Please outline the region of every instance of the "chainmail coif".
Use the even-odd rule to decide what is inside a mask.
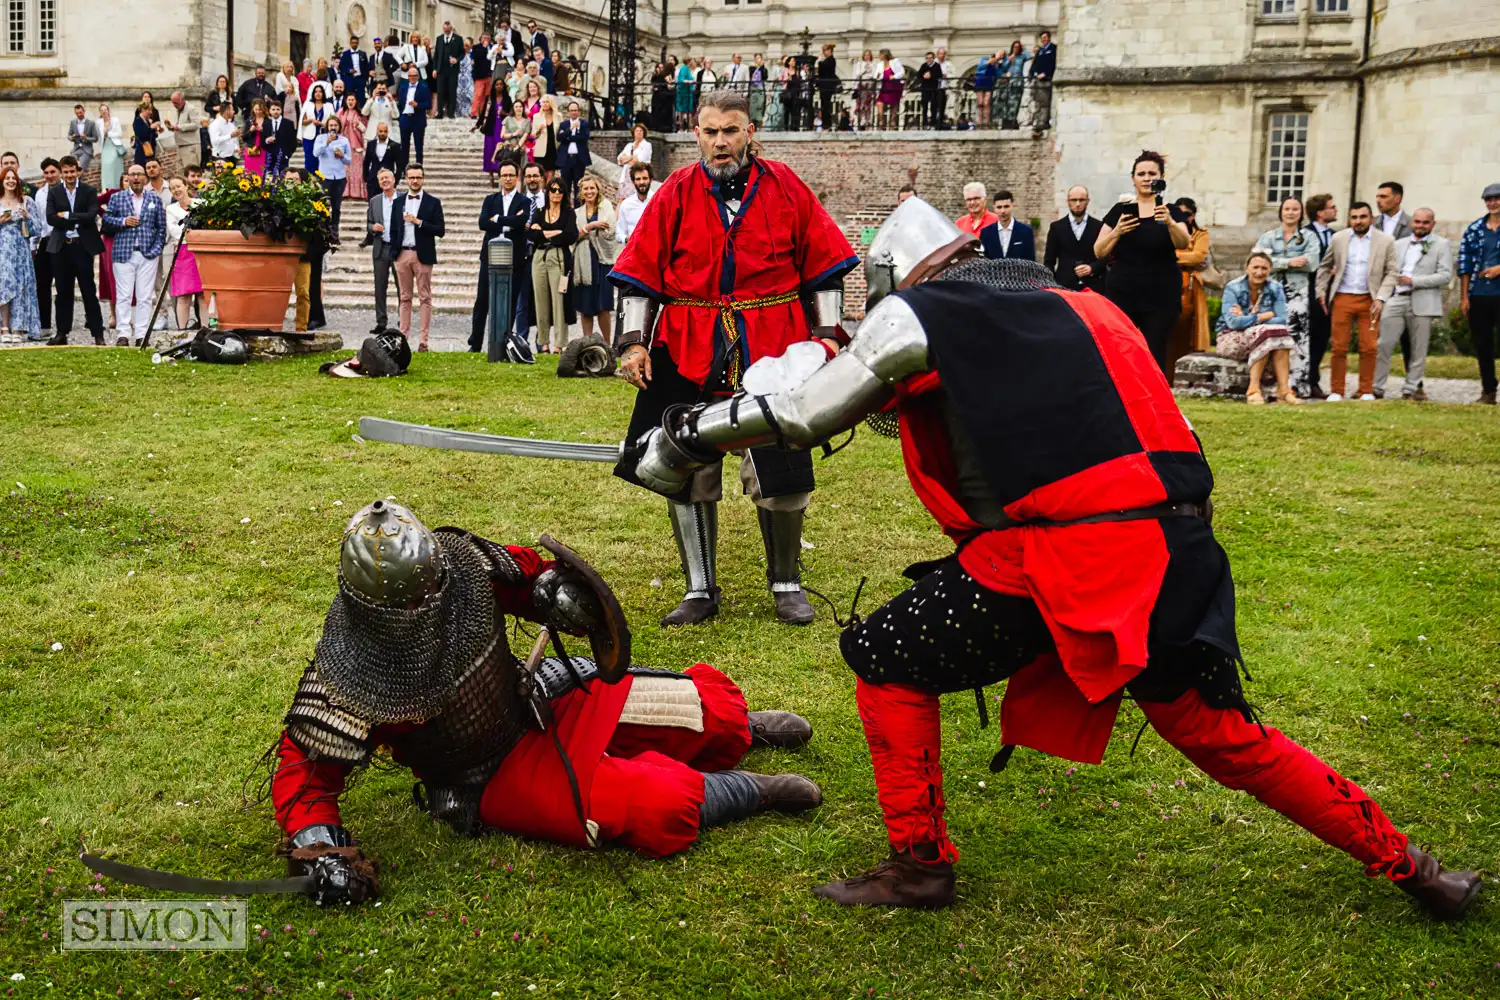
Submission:
[[[485,652],[496,632],[494,595],[487,564],[477,549],[463,538],[442,531],[436,535],[445,570],[441,589],[413,610],[376,604],[360,596],[340,577],[340,592],[331,603],[315,658],[332,700],[370,723],[424,721],[434,716],[453,696],[458,681]]]

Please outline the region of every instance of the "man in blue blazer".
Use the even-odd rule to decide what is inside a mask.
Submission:
[[[565,205],[572,205],[571,198],[577,193],[577,186],[591,162],[589,147],[590,130],[588,121],[581,118],[581,106],[577,100],[569,99],[567,106],[567,117],[556,130],[557,151],[556,166],[562,178]]]
[[[401,140],[403,147],[403,161],[408,164],[421,164],[423,157],[423,146],[428,109],[431,103],[431,92],[427,85],[420,81],[419,69],[414,65],[407,70],[407,79],[399,87],[397,105],[399,109]],[[412,155],[414,145],[415,156]]]
[[[395,255],[394,266],[398,283],[400,330],[403,336],[410,337],[414,296],[420,302],[420,328],[419,353],[428,351],[432,307],[431,274],[437,259],[435,241],[445,235],[445,225],[441,202],[435,197],[423,192],[424,172],[419,164],[411,163],[406,170],[407,192],[394,200],[391,216],[391,252]]]
[[[1035,262],[1035,245],[1033,231],[1029,226],[1013,219],[1013,197],[1010,191],[1002,189],[995,194],[994,208],[998,221],[987,226],[979,232],[979,237],[984,255],[992,259],[1022,259]]]
[[[351,35],[349,46],[339,57],[338,66],[338,73],[345,86],[345,94],[355,93],[362,107],[367,86],[374,65],[369,54],[359,49],[359,38]]]

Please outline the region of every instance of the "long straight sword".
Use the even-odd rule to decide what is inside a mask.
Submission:
[[[543,440],[461,431],[366,416],[359,419],[359,434],[367,440],[440,449],[575,461],[615,463],[620,459],[623,445]]]

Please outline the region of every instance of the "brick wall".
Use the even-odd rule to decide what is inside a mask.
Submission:
[[[953,218],[963,214],[962,186],[969,181],[982,181],[991,193],[1007,187],[1015,197],[1017,218],[1026,221],[1054,218],[1053,148],[1049,137],[1038,140],[995,133],[927,133],[881,134],[813,133],[790,134],[768,133],[763,144],[766,157],[788,163],[818,196],[863,260],[862,230],[879,226],[894,207],[899,187],[912,182],[922,196]],[[694,137],[690,135],[653,136],[653,175],[660,179],[677,168],[697,162],[699,155]],[[866,288],[862,265],[845,278],[846,319],[857,320],[863,317]],[[621,133],[603,132],[593,134],[589,148],[596,163],[611,164],[629,137]],[[1037,234],[1039,255],[1046,228],[1045,220]]]
[[[953,218],[963,213],[962,187],[967,181],[980,180],[992,191],[1009,187],[1016,199],[1016,216],[1023,220],[1054,217],[1052,139],[994,133],[919,132],[882,134],[825,133],[763,134],[765,157],[786,162],[802,177],[841,226],[862,213],[879,211],[881,219],[895,204],[896,193],[903,184],[913,183],[921,195]],[[700,154],[691,134],[651,137],[654,149],[653,173],[660,179],[673,169],[696,162]],[[611,164],[627,139],[622,133],[600,132],[592,136],[591,154]]]

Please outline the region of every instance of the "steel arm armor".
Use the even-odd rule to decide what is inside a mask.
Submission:
[[[889,401],[894,383],[928,368],[927,338],[915,313],[899,297],[882,301],[862,322],[849,346],[794,389],[759,397],[742,393],[728,400],[685,413],[670,411],[663,427],[653,431],[636,472],[642,484],[668,496],[680,491],[693,471],[732,450],[765,445],[797,450],[810,448],[853,426]]]
[[[847,346],[851,338],[843,326],[844,304],[844,294],[841,278],[836,289],[825,289],[814,292],[812,296],[812,311],[814,323],[814,335],[835,340],[842,346]]]
[[[622,297],[620,313],[620,333],[616,341],[616,349],[621,352],[633,344],[648,347],[654,327],[658,306],[655,300],[640,294],[627,294]]]

